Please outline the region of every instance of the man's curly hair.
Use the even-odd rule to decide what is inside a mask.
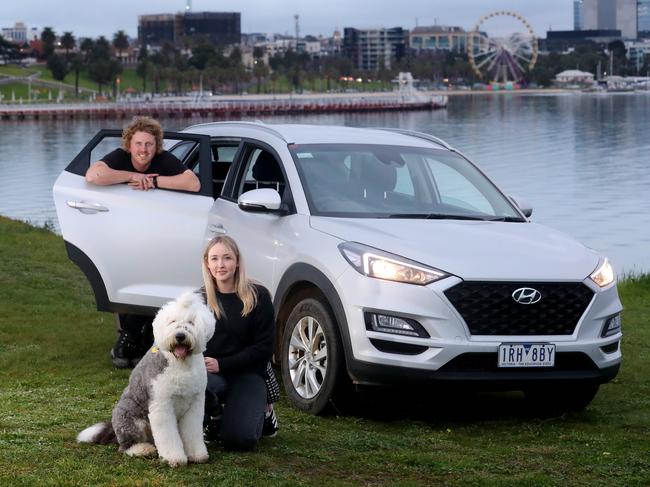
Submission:
[[[143,116],[134,117],[130,124],[123,130],[122,137],[122,148],[128,152],[129,152],[131,140],[134,134],[139,131],[147,133],[154,136],[156,144],[156,154],[162,152],[163,148],[163,130],[159,122],[152,118]]]

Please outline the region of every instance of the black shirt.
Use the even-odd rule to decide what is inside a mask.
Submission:
[[[264,376],[267,364],[270,360],[274,351],[275,327],[275,321],[274,310],[269,291],[263,286],[254,284],[257,292],[257,303],[253,310],[245,317],[240,316],[244,305],[235,292],[225,294],[217,292],[217,298],[224,313],[216,322],[214,335],[208,343],[204,355],[218,360],[220,372],[226,373],[230,372],[251,371]]]
[[[154,156],[149,166],[143,173],[149,174],[153,173],[162,176],[173,176],[184,173],[187,169],[176,156],[166,151],[162,152]],[[106,155],[101,159],[110,169],[134,172],[139,172],[133,165],[131,159],[131,154],[122,148],[118,148]]]

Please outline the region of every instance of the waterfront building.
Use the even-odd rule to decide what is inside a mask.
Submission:
[[[639,42],[629,42],[625,43],[626,49],[626,54],[632,66],[634,66],[637,74],[649,74],[646,72],[642,72],[643,66],[650,66],[650,40],[646,40]]]
[[[31,40],[28,35],[28,29],[26,25],[22,22],[16,22],[13,27],[1,28],[0,33],[4,39],[10,42],[17,44],[23,44]]]
[[[255,47],[259,45],[264,45],[268,42],[268,38],[267,34],[263,33],[242,33],[240,37],[241,41],[240,41],[243,46]]]
[[[620,30],[623,38],[628,39],[637,39],[637,18],[638,0],[583,0],[581,9],[583,22],[582,30]]]
[[[376,70],[382,67],[390,68],[393,60],[398,60],[405,56],[409,32],[400,27],[369,29],[361,29],[344,27],[343,54],[351,60],[356,69],[367,70]]]
[[[411,50],[417,53],[424,51],[440,50],[458,53],[466,53],[468,43],[468,36],[473,35],[478,36],[478,34],[471,32],[466,32],[462,27],[434,25],[435,26],[419,26],[414,28],[409,34],[409,43]],[[479,45],[476,41],[473,45]]]
[[[562,87],[584,87],[593,85],[594,81],[594,74],[578,70],[566,70],[557,74],[555,78],[555,85]]]
[[[176,15],[170,14],[158,14],[154,15],[142,15],[138,17],[138,40],[141,45],[152,46],[160,46],[166,43],[174,44],[175,39],[180,36],[182,31],[180,26],[176,27]]]
[[[241,14],[237,12],[188,12],[182,13],[170,14],[142,15],[138,17],[138,37],[140,44],[150,47],[160,46],[166,43],[182,46],[185,39],[197,36],[207,37],[213,43],[217,45],[223,45],[238,44],[241,40]]]
[[[574,0],[573,8],[574,18],[574,30],[578,31],[583,29],[584,24],[583,17],[583,0]]]
[[[637,29],[639,38],[650,38],[650,0],[638,0],[637,9]]]
[[[187,12],[182,15],[182,23],[184,31],[184,35],[191,38],[198,35],[208,37],[214,45],[224,45],[239,44],[241,39],[241,14],[238,12]]]
[[[578,46],[588,44],[594,43],[605,46],[613,41],[621,39],[621,30],[583,30],[579,31],[569,30],[567,31],[547,31],[546,38],[540,45],[541,50],[549,52],[565,52]]]

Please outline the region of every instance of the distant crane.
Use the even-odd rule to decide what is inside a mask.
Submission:
[[[299,14],[294,14],[295,30],[295,38],[296,48],[296,52],[298,51],[299,33],[300,32],[299,19]]]
[[[191,12],[192,8],[192,1],[190,0],[186,0],[186,4],[185,9],[186,12]]]

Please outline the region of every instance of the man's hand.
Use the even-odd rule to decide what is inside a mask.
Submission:
[[[210,357],[204,357],[205,367],[206,365],[207,372],[215,374],[219,372],[219,365],[217,359]]]
[[[155,187],[154,185],[153,178],[159,174],[149,174],[137,173],[133,172],[129,180],[128,184],[132,189],[146,191]]]

